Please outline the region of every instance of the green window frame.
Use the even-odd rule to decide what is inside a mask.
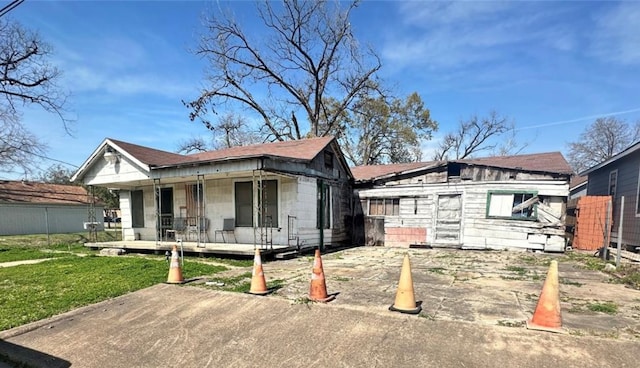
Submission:
[[[521,220],[529,220],[533,221],[537,220],[537,191],[501,191],[489,191],[487,195],[486,218]]]

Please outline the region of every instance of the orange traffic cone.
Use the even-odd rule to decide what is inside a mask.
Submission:
[[[249,293],[257,295],[265,295],[269,292],[267,288],[265,279],[261,260],[260,249],[256,248],[255,252],[254,261],[254,265],[252,275],[251,285]]]
[[[561,327],[562,323],[559,296],[558,267],[557,261],[553,260],[550,265],[536,308],[531,320],[527,321],[526,325],[528,329],[532,329],[553,332],[562,332]]]
[[[184,279],[182,273],[180,262],[176,245],[174,245],[172,249],[170,262],[170,266],[167,283],[177,284],[175,283],[184,283]]]
[[[401,271],[400,278],[394,304],[388,308],[390,310],[410,314],[418,314],[421,310],[421,304],[417,304],[415,300],[413,283],[412,279],[410,262],[408,254],[405,254]]]
[[[325,279],[324,275],[320,250],[316,248],[314,263],[311,278],[311,283],[309,297],[310,300],[318,302],[328,302],[335,299],[335,295],[328,295],[326,289]]]

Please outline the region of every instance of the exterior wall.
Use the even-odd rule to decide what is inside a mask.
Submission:
[[[439,195],[461,194],[462,199],[460,244],[463,248],[484,249],[500,249],[511,248],[557,250],[564,250],[563,226],[548,227],[539,221],[487,218],[487,203],[489,191],[503,190],[512,191],[535,191],[538,195],[546,198],[546,204],[556,212],[563,213],[568,190],[568,182],[551,180],[537,181],[497,181],[486,182],[463,181],[455,183],[431,184],[420,185],[410,184],[357,190],[357,195],[360,199],[381,198],[399,198],[399,216],[384,216],[385,228],[396,234],[403,228],[407,228],[407,233],[413,234],[414,238],[404,240],[398,245],[407,246],[411,243],[425,243],[435,245],[437,242],[434,236],[437,213],[436,203]],[[412,229],[426,229],[426,237],[423,238],[423,233]],[[385,233],[385,240],[392,233]]]
[[[320,245],[320,231],[317,227],[317,179],[303,176],[294,177],[263,173],[262,180],[278,180],[278,228],[266,229],[273,244],[311,247]],[[209,221],[210,225],[207,233],[209,242],[223,242],[219,234],[216,240],[215,230],[222,230],[224,218],[235,218],[235,182],[253,180],[253,176],[242,176],[242,177],[206,180],[204,186],[205,216]],[[120,191],[120,201],[122,214],[123,240],[135,240],[137,235],[141,240],[155,240],[156,217],[153,190],[153,186],[144,186],[136,189],[143,190],[145,227],[132,229],[130,191]],[[343,216],[348,215],[350,211],[341,199],[347,194],[347,204],[349,201],[351,190],[349,186],[338,187],[335,183],[331,184],[332,206],[331,229],[324,229],[324,243],[328,244],[346,241],[350,235],[347,226],[350,222],[344,220]],[[165,184],[161,187],[173,187],[174,217],[181,216],[181,207],[186,207],[186,195],[185,184],[196,184],[195,178],[183,183]],[[237,243],[261,244],[260,227],[236,227],[233,232]],[[292,222],[293,228],[291,233],[296,239],[289,240],[289,216],[295,218]],[[254,223],[258,221],[257,210],[255,208]],[[254,204],[257,203],[257,193],[254,193]]]
[[[16,204],[2,203],[0,207],[0,235],[47,234],[81,232],[87,231],[84,227],[84,223],[88,221],[88,210],[87,206],[75,206],[32,204]],[[96,221],[102,224],[103,216],[103,207],[96,206]]]
[[[95,164],[89,168],[83,180],[84,183],[88,185],[97,185],[110,183],[139,181],[148,179],[145,169],[140,167],[125,157],[121,157],[118,164],[109,164],[103,159],[96,160]]]
[[[636,213],[638,197],[638,185],[640,173],[640,151],[636,151],[629,155],[613,162],[589,174],[587,195],[609,195],[609,176],[611,171],[617,170],[617,185],[615,195],[613,198],[613,217],[611,242],[616,243],[618,236],[618,228],[620,221],[620,209],[621,197],[625,196],[622,243],[626,245],[640,246],[640,216]]]

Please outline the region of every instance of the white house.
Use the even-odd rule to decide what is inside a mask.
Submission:
[[[90,186],[106,187],[118,192],[120,199],[123,240],[117,247],[137,247],[134,243],[151,242],[151,249],[164,249],[168,247],[164,242],[182,239],[195,249],[205,250],[217,244],[228,243],[259,246],[265,249],[314,247],[351,241],[352,175],[334,137],[320,137],[310,139],[252,145],[186,155],[177,154],[106,138],[82,165],[72,179]]]

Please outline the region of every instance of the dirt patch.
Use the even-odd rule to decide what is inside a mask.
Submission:
[[[333,304],[348,308],[363,309],[385,313],[394,300],[404,253],[410,255],[416,301],[421,301],[423,308],[420,316],[434,320],[468,321],[481,324],[521,328],[533,314],[551,259],[558,262],[563,329],[572,334],[636,340],[640,338],[640,292],[620,282],[620,277],[600,271],[604,266],[589,253],[546,254],[515,251],[469,251],[442,249],[411,249],[376,247],[359,247],[322,255],[328,293],[339,293]],[[264,263],[266,282],[276,280],[279,288],[271,295],[298,303],[308,294],[313,257],[305,256],[289,260]],[[240,278],[239,282],[249,283],[251,267],[235,269],[216,275],[220,278]],[[217,288],[214,284],[204,287]]]

